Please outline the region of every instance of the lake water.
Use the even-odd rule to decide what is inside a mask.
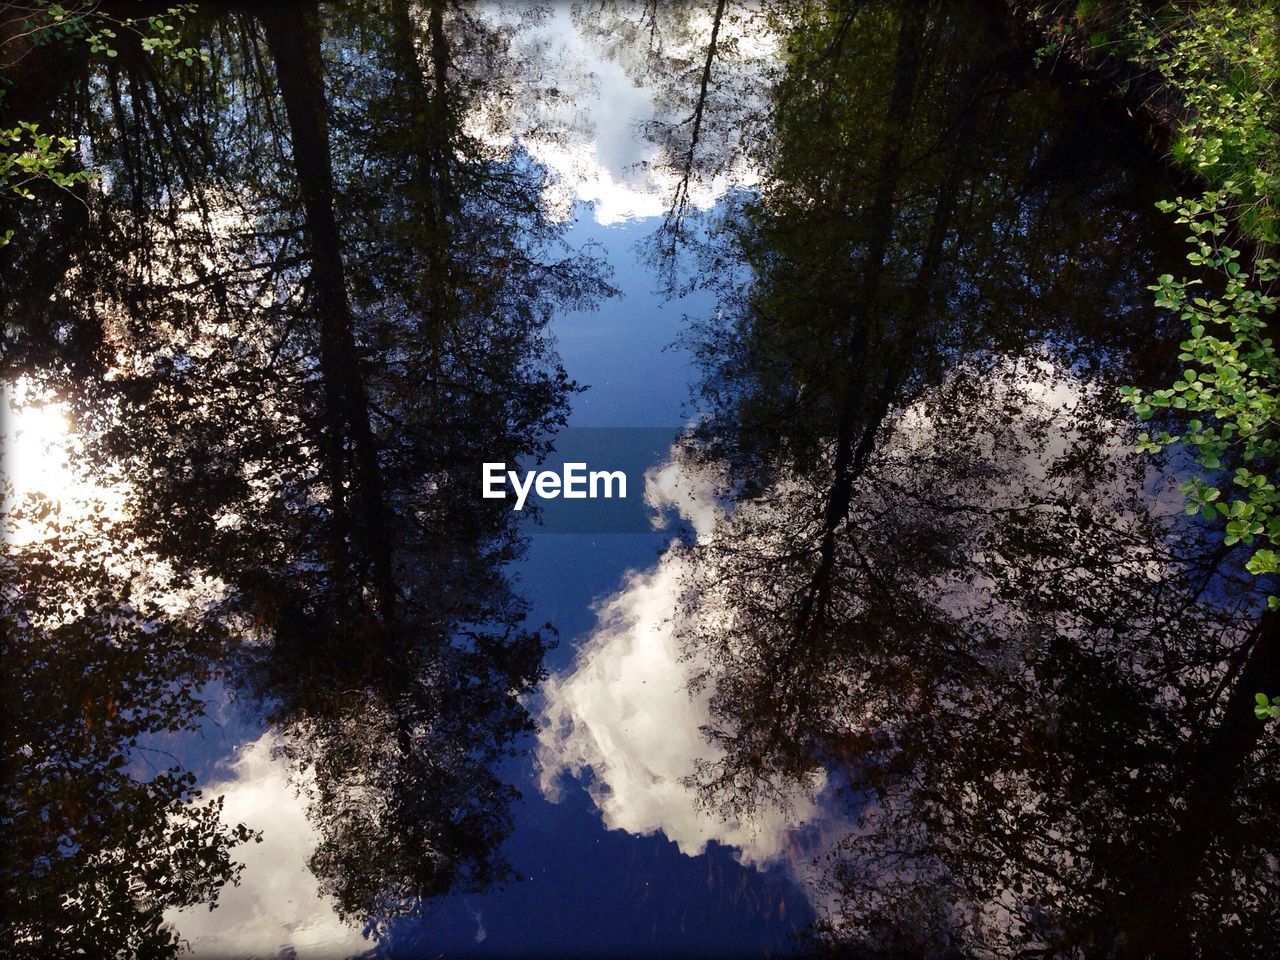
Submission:
[[[1184,454],[1139,454],[1120,386],[1161,386],[1180,372],[1178,320],[1153,308],[1147,285],[1183,263],[1181,230],[1153,204],[1189,188],[1164,162],[1165,144],[1101,86],[1053,61],[1002,4],[453,4],[211,4],[100,40],[3,13],[1,127],[27,119],[68,138],[66,187],[38,181],[0,207],[5,414],[3,930],[13,956],[279,957],[644,956],[1059,957],[1266,956],[1280,946],[1279,744],[1250,708],[1257,690],[1280,690],[1280,633],[1240,555],[1183,510]],[[480,496],[483,463],[560,464],[626,472],[626,499],[512,502]]]

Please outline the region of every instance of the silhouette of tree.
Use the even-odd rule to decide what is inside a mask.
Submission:
[[[1247,709],[1252,690],[1276,669],[1274,626],[1229,560],[1163,507],[1156,478],[1127,455],[1127,427],[1114,419],[1114,382],[1157,375],[1169,352],[1148,346],[1156,325],[1134,280],[1150,270],[1124,230],[1161,235],[1140,213],[1147,185],[1106,169],[1072,170],[1084,105],[1041,88],[1027,56],[994,20],[973,22],[962,8],[886,3],[831,11],[809,5],[789,33],[787,70],[777,83],[760,195],[742,197],[718,222],[699,267],[720,297],[716,319],[699,330],[702,418],[682,455],[722,477],[735,508],[711,536],[688,548],[683,639],[712,695],[708,739],[718,750],[695,779],[707,804],[734,816],[828,782],[851,823],[815,876],[827,915],[825,945],[857,955],[1131,955],[1236,953],[1275,940],[1276,870],[1258,842],[1273,790],[1274,747]],[[1141,317],[1142,341],[1129,340],[1125,328]]]
[[[381,932],[391,919],[449,891],[482,889],[515,876],[499,853],[516,791],[494,769],[530,724],[519,698],[541,677],[546,635],[524,625],[525,610],[504,569],[522,548],[510,509],[478,497],[476,471],[483,460],[537,458],[565,417],[572,390],[545,329],[554,310],[588,306],[612,292],[592,251],[569,251],[541,202],[544,172],[522,152],[466,132],[512,80],[508,33],[451,4],[337,7],[310,4],[217,12],[189,25],[206,39],[209,60],[162,70],[129,48],[72,76],[53,108],[106,176],[74,199],[82,210],[65,231],[43,231],[39,212],[5,257],[51,266],[9,283],[13,368],[68,400],[95,464],[129,477],[128,533],[184,575],[217,578],[226,591],[193,629],[229,640],[220,651],[229,679],[261,700],[296,770],[311,770],[307,812],[322,837],[310,865],[343,916]],[[75,602],[82,583],[53,580],[66,602]]]
[[[48,534],[24,545],[8,544],[0,563],[0,635],[8,669],[3,673],[5,787],[0,799],[5,936],[12,956],[45,957],[56,951],[98,956],[165,957],[177,949],[176,935],[162,920],[167,909],[214,901],[221,887],[238,880],[233,848],[254,836],[244,825],[229,827],[220,821],[221,799],[203,800],[192,773],[155,745],[158,735],[194,729],[204,709],[200,689],[216,675],[227,638],[189,610],[175,613],[157,589],[186,592],[198,586],[180,576],[158,576],[155,560],[128,542],[127,531],[104,519],[91,526],[59,515],[60,505],[39,494],[19,502],[11,496],[4,521],[47,524]]]

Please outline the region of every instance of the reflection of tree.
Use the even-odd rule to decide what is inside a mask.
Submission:
[[[1000,952],[1071,949],[1139,955],[1223,950],[1274,942],[1275,875],[1265,856],[1267,785],[1244,780],[1239,762],[1258,746],[1262,730],[1241,708],[1242,675],[1275,669],[1272,627],[1248,634],[1249,606],[1230,599],[1229,585],[1213,576],[1219,559],[1154,515],[1123,461],[1099,471],[1109,454],[1084,422],[1068,447],[1059,438],[1082,425],[1076,410],[1038,426],[1027,413],[1009,418],[1007,407],[1034,409],[1036,386],[968,386],[962,408],[944,394],[931,421],[929,443],[940,452],[869,470],[863,483],[893,493],[879,522],[862,522],[856,552],[880,578],[878,585],[851,573],[842,583],[874,613],[868,647],[851,653],[850,674],[863,684],[851,700],[867,712],[852,722],[851,788],[859,797],[859,826],[845,842],[831,882],[842,902],[834,921],[837,937],[865,925],[887,942],[941,944],[941,937]],[[950,535],[949,568],[919,578],[917,562],[897,563],[883,539],[904,535],[910,546]],[[976,439],[982,446],[982,474],[966,478],[953,462]],[[913,927],[903,904],[916,904],[933,922]],[[915,636],[902,633],[903,610],[914,610]],[[879,741],[858,736],[864,730],[882,731]],[[1077,464],[1093,462],[1093,479]]]
[[[821,526],[832,453],[808,472],[788,471],[698,548],[690,593],[700,599],[686,641],[710,661],[714,721],[708,733],[727,755],[701,772],[706,800],[735,809],[757,803],[822,769],[839,782],[853,822],[823,877],[832,938],[871,950],[942,953],[948,945],[965,951],[1126,953],[1241,951],[1276,938],[1277,874],[1267,852],[1274,843],[1275,750],[1247,708],[1254,688],[1280,666],[1271,615],[1250,631],[1254,600],[1222,571],[1222,557],[1167,515],[1111,428],[1093,418],[1081,387],[1049,378],[1046,367],[1036,363],[963,369],[908,410],[862,471],[848,519],[836,532],[822,620],[805,620],[822,555],[802,550]]]
[[[1,693],[4,699],[3,886],[5,937],[13,956],[83,955],[88,956],[163,956],[176,946],[174,934],[162,921],[166,909],[212,901],[221,887],[237,878],[232,849],[250,837],[245,827],[228,828],[219,821],[221,799],[202,801],[191,774],[166,754],[147,745],[159,734],[192,729],[203,709],[198,689],[212,677],[225,638],[190,615],[177,616],[156,598],[155,560],[125,548],[121,530],[106,524],[91,534],[75,523],[56,520],[56,505],[37,497],[6,519],[46,517],[57,533],[32,545],[9,547],[0,563],[4,586],[0,598],[0,629],[6,666]],[[190,589],[192,584],[166,578],[166,589]]]
[[[544,331],[553,309],[590,304],[609,291],[597,260],[565,250],[541,203],[542,171],[521,153],[493,147],[463,132],[477,106],[502,95],[505,37],[452,5],[394,3],[389,10],[314,5],[223,14],[204,24],[211,61],[161,76],[130,52],[76,82],[56,107],[110,177],[110,189],[88,192],[88,212],[66,238],[32,230],[9,255],[22,258],[41,247],[51,270],[15,283],[12,331],[24,371],[58,387],[76,406],[96,454],[132,477],[131,523],[138,536],[176,567],[219,577],[228,591],[203,628],[252,638],[236,654],[236,676],[263,698],[284,735],[284,754],[315,773],[308,810],[322,837],[311,866],[346,916],[377,925],[451,889],[479,889],[512,874],[498,854],[514,790],[492,769],[529,722],[517,698],[540,677],[545,637],[523,626],[524,609],[502,568],[521,549],[509,509],[474,496],[479,462],[536,455],[566,411],[569,382]]]
[[[479,889],[510,876],[496,849],[510,825],[506,807],[514,792],[491,769],[528,720],[514,698],[539,676],[542,639],[521,629],[522,609],[496,565],[517,549],[507,514],[473,497],[474,465],[499,453],[512,459],[537,449],[546,430],[561,419],[567,383],[541,333],[556,304],[582,303],[604,290],[591,261],[550,260],[556,233],[541,217],[539,172],[520,156],[505,157],[460,132],[478,83],[463,71],[491,47],[478,23],[464,16],[446,22],[444,5],[435,5],[417,22],[399,5],[383,49],[375,50],[389,76],[385,87],[369,83],[367,65],[356,76],[337,75],[342,90],[365,97],[359,124],[371,117],[410,117],[360,143],[355,155],[335,150],[334,169],[356,162],[390,188],[390,197],[337,197],[322,170],[315,187],[321,221],[343,212],[357,227],[333,258],[336,273],[345,255],[365,263],[341,326],[353,325],[376,347],[368,361],[370,435],[376,437],[378,476],[396,536],[374,537],[368,522],[361,534],[395,553],[384,565],[396,614],[382,617],[374,637],[380,654],[357,673],[364,696],[350,704],[350,675],[336,674],[341,686],[276,685],[292,755],[317,773],[310,811],[324,838],[311,863],[343,911],[366,921],[416,909],[421,899],[459,889]],[[315,136],[314,154],[327,150],[314,115],[323,104],[318,33],[308,62],[292,62],[293,44],[274,40],[277,25],[267,18],[266,35],[276,61],[296,155],[306,135]],[[360,129],[331,138],[343,148],[365,133]],[[314,643],[277,647],[314,658]],[[345,297],[346,284],[335,284],[335,302]],[[298,167],[304,199],[309,190]],[[309,231],[318,218],[308,209]]]
[[[343,917],[384,927],[389,918],[421,909],[424,899],[452,892],[478,891],[514,878],[510,868],[494,854],[510,828],[509,803],[518,793],[490,770],[499,757],[512,753],[511,739],[528,725],[508,692],[525,688],[540,669],[539,648],[531,643],[528,662],[513,663],[510,648],[460,652],[451,648],[432,657],[405,658],[360,677],[360,687],[324,690],[317,685],[307,692],[305,710],[295,705],[277,717],[285,737],[283,752],[299,769],[314,772],[308,812],[322,839],[309,864]]]
[[[1124,454],[1123,428],[1106,415],[1111,396],[1055,369],[1138,375],[1160,355],[1135,356],[1114,329],[1118,318],[1142,317],[1145,340],[1153,330],[1131,277],[1146,275],[1125,235],[1145,187],[1100,166],[1084,176],[1070,162],[1084,109],[1068,96],[1034,88],[1018,48],[959,9],[876,3],[830,14],[808,7],[792,26],[787,71],[777,84],[762,190],[725,214],[703,272],[716,280],[721,310],[699,339],[706,415],[686,453],[725,468],[738,507],[712,536],[692,548],[685,644],[706,669],[717,759],[697,777],[707,803],[737,814],[825,775],[840,785],[854,822],[823,875],[831,943],[869,952],[1069,955],[1238,952],[1277,940],[1277,878],[1265,810],[1274,809],[1274,754],[1246,701],[1279,666],[1271,616],[1250,629],[1257,605],[1190,528],[1168,520],[1146,478]]]
[[[1000,38],[908,4],[899,13],[887,5],[798,23],[788,44],[794,58],[776,93],[775,138],[762,194],[729,213],[716,237],[722,245],[705,272],[719,279],[721,310],[698,344],[706,371],[701,388],[708,415],[696,437],[701,455],[730,464],[742,494],[769,486],[780,469],[823,470],[828,482],[795,555],[796,564],[813,568],[789,634],[803,647],[807,631],[824,632],[837,558],[835,538],[848,523],[861,476],[888,416],[967,353],[1071,334],[1079,316],[1099,307],[1111,318],[1125,317],[1142,293],[1113,279],[1126,273],[1127,251],[1099,244],[1093,221],[1070,224],[1062,212],[1085,200],[1100,218],[1116,213],[1113,199],[1134,186],[1122,181],[1083,191],[1069,178],[1049,196],[1028,190],[1043,156],[1044,126],[1051,114],[1038,97],[1023,96],[1015,53]],[[1055,286],[1056,263],[1097,262],[1095,275],[1075,276],[1072,290]],[[773,746],[788,733],[803,739],[803,726],[784,719],[776,730],[759,732]],[[922,60],[922,49],[947,49],[948,57]],[[1008,130],[1001,139],[983,138],[983,130]],[[1068,124],[1051,132],[1065,139],[1075,132]]]
[[[1117,134],[1094,121],[1094,163],[1072,153],[1090,106],[1036,81],[1023,54],[997,28],[961,6],[927,16],[922,5],[878,4],[823,15],[819,9],[794,25],[788,40],[791,64],[774,89],[771,142],[758,153],[764,176],[761,195],[741,202],[718,225],[702,271],[721,298],[723,319],[701,337],[708,347],[703,392],[713,414],[725,419],[719,435],[733,428],[737,467],[782,445],[801,447],[805,437],[860,433],[857,421],[874,422],[880,396],[904,395],[945,368],[960,351],[1022,343],[1078,331],[1118,348],[1130,314],[1147,319],[1146,296],[1129,277],[1133,252],[1118,250],[1113,237],[1143,210],[1142,157],[1102,159]]]
[[[642,134],[657,148],[656,164],[674,178],[668,212],[655,239],[659,263],[669,269],[678,244],[688,239],[686,220],[693,211],[694,188],[742,172],[745,147],[767,137],[764,96],[775,53],[770,42],[785,14],[780,5],[709,0],[705,3],[664,4],[594,0],[574,4],[574,19],[579,29],[596,41],[653,99],[654,116],[643,124]]]

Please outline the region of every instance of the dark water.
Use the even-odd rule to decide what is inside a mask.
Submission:
[[[42,182],[1,210],[6,411],[3,931],[8,956],[456,956],[1267,956],[1280,942],[1276,738],[1248,709],[1256,690],[1280,688],[1280,637],[1239,557],[1181,511],[1181,458],[1138,455],[1116,388],[1166,382],[1179,368],[1177,323],[1151,309],[1146,283],[1181,262],[1182,238],[1152,204],[1179,191],[1157,139],[1101,89],[1049,62],[999,4],[465,6],[387,3],[201,6],[175,28],[206,60],[150,55],[123,29],[110,56],[73,37],[34,44],[4,12],[4,125],[26,118],[76,140],[69,162],[97,175],[64,191]],[[525,515],[477,494],[483,462],[533,463],[556,448],[629,461],[626,532]]]

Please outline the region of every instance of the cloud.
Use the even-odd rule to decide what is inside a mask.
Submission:
[[[688,682],[701,666],[696,658],[683,657],[677,633],[682,585],[688,563],[673,543],[650,571],[628,573],[620,590],[597,606],[597,626],[579,649],[572,669],[546,683],[538,749],[543,793],[557,800],[566,777],[581,777],[608,827],[642,835],[662,832],[687,855],[701,854],[710,840],[735,848],[741,862],[761,866],[789,859],[798,833],[822,815],[817,802],[807,795],[795,796],[787,810],[767,809],[747,818],[724,817],[699,805],[697,791],[687,783],[698,759],[715,760],[721,753],[702,736],[702,727],[710,721],[709,692],[691,692]],[[646,501],[652,506],[674,506],[701,536],[710,536],[720,509],[710,495],[715,486],[708,477],[691,474],[676,462],[668,462],[646,476]]]
[[[356,955],[371,948],[359,930],[340,921],[331,900],[323,896],[306,864],[319,838],[306,816],[305,802],[290,779],[290,765],[272,755],[279,742],[276,733],[270,732],[242,748],[231,767],[232,778],[205,787],[205,796],[224,795],[223,821],[232,824],[241,822],[262,832],[263,843],[242,845],[235,852],[245,866],[240,886],[224,888],[216,910],[200,907],[168,913],[165,917],[191,946],[195,956],[222,956],[228,954],[306,958]]]
[[[645,473],[645,503],[654,510],[653,525],[656,530],[665,526],[667,510],[673,510],[690,524],[699,538],[704,539],[711,535],[717,522],[723,517],[724,511],[716,496],[720,478],[708,469],[690,470],[676,458],[670,458]]]
[[[680,176],[663,162],[657,145],[643,136],[641,126],[652,121],[679,122],[670,109],[655,102],[653,85],[637,83],[628,73],[621,54],[607,49],[604,39],[586,36],[568,4],[555,4],[539,22],[532,22],[525,4],[486,3],[481,15],[496,25],[520,23],[513,36],[511,53],[514,61],[531,66],[528,72],[540,82],[529,85],[533,95],[521,92],[509,100],[483,104],[470,120],[473,134],[504,147],[513,135],[528,152],[554,174],[543,200],[554,217],[568,218],[576,201],[590,204],[595,222],[606,225],[664,215],[672,200]],[[710,209],[731,186],[748,186],[758,181],[758,173],[743,159],[707,181],[696,177],[690,188],[690,202],[698,209]],[[774,55],[777,41],[753,22],[752,29],[733,23],[724,28],[732,41],[721,46],[750,53],[746,64],[721,63],[721,70],[755,70]],[[712,31],[710,14],[695,18],[685,48],[670,53],[699,57]],[[548,87],[568,95],[560,97],[543,96]]]
[[[869,799],[856,811],[833,802],[834,783],[815,782],[813,794],[798,789],[778,808],[765,807],[748,819],[725,819],[700,805],[697,791],[687,784],[698,760],[717,761],[722,752],[701,733],[710,720],[709,693],[715,681],[690,691],[690,679],[705,672],[697,650],[684,650],[679,639],[686,617],[715,618],[714,597],[683,594],[690,570],[688,556],[673,543],[650,570],[628,572],[620,588],[597,605],[597,622],[568,670],[545,684],[538,749],[543,793],[554,800],[573,777],[589,791],[607,827],[644,835],[662,832],[687,855],[698,855],[711,840],[736,848],[741,862],[759,867],[781,862],[805,889],[820,916],[834,908],[830,886],[823,883],[826,865],[814,856],[834,849],[844,837],[867,829],[857,814],[876,819]],[[1121,422],[1091,409],[1098,398],[1071,373],[1034,354],[956,375],[929,397],[902,410],[878,457],[882,468],[916,478],[924,489],[959,503],[1020,506],[1060,500],[1064,484],[1084,482],[1071,468],[1073,447],[1087,440],[1096,457],[1108,459],[1093,482],[1100,502],[1115,498],[1115,526],[1137,521],[1124,512],[1126,459],[1131,451]],[[646,475],[645,502],[657,512],[673,510],[692,525],[701,542],[716,536],[727,513],[715,496],[721,478],[672,458]],[[978,577],[953,583],[940,578],[935,602],[962,621],[968,605],[991,612],[990,582]],[[735,509],[752,511],[751,530],[785,529],[770,512],[787,509],[788,481],[782,478],[771,501],[741,503]],[[949,459],[939,468],[940,451],[957,450],[957,444],[969,444],[968,456],[977,465],[1000,464],[1000,470],[953,471]],[[983,425],[976,435],[966,427],[973,421]],[[851,728],[865,721],[861,716],[849,716]],[[1024,669],[1014,660],[1007,669]],[[1163,504],[1148,501],[1160,513]]]

